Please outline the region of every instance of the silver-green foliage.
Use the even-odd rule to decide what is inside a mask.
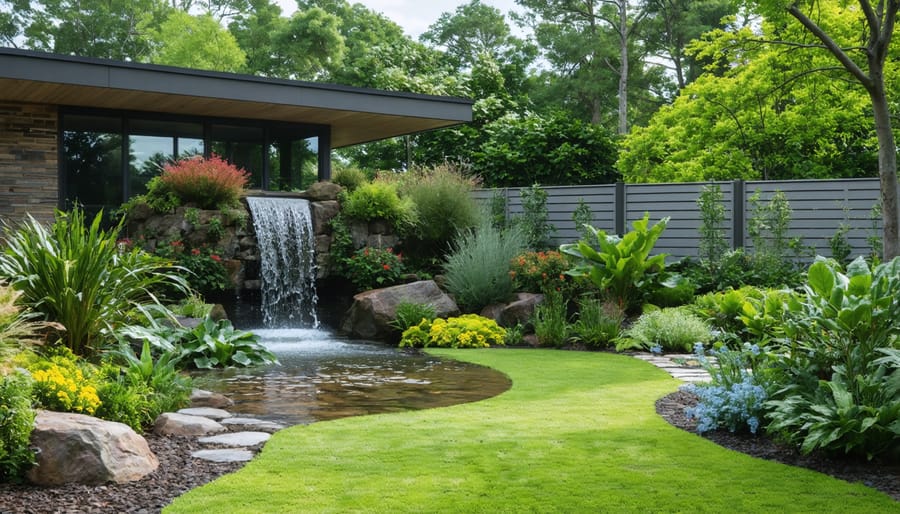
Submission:
[[[47,320],[58,322],[66,328],[61,336],[65,344],[77,355],[87,355],[99,348],[115,328],[131,322],[130,317],[141,304],[160,304],[154,292],[165,288],[187,292],[187,283],[170,268],[167,263],[138,249],[122,250],[116,242],[121,225],[107,231],[101,228],[102,212],[87,226],[82,210],[76,209],[70,212],[57,212],[55,222],[48,228],[29,216],[20,227],[5,226],[7,249],[0,257],[0,275],[22,294],[21,301],[44,315]]]
[[[506,230],[497,229],[488,221],[483,221],[474,229],[460,232],[452,244],[450,253],[446,256],[444,266],[446,288],[453,294],[459,304],[469,311],[476,312],[490,304],[506,301],[512,296],[514,289],[513,281],[509,274],[509,263],[517,255],[522,252],[525,246],[525,241],[521,231],[514,227]]]
[[[633,325],[626,331],[625,336],[641,347],[648,349],[658,346],[667,351],[688,352],[693,350],[695,343],[708,343],[712,338],[710,328],[704,321],[682,308],[667,308],[647,312],[641,315]]]

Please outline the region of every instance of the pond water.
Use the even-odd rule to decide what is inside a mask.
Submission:
[[[281,365],[251,368],[235,368],[194,373],[195,387],[223,393],[236,403],[229,410],[238,415],[254,417],[292,425],[359,415],[433,408],[475,401],[498,395],[510,387],[510,381],[505,375],[485,367],[404,351],[379,343],[343,339],[325,330],[307,329],[253,329],[264,345],[278,357]]]

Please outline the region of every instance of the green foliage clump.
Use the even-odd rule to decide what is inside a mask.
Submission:
[[[157,246],[155,253],[158,256],[174,262],[183,273],[182,276],[192,290],[197,291],[203,294],[208,294],[226,290],[232,283],[223,262],[220,249],[212,248],[205,244],[194,248],[188,248],[180,238]]]
[[[777,397],[769,402],[770,431],[799,446],[804,453],[819,449],[829,453],[842,453],[871,458],[877,456],[893,459],[900,457],[900,314],[900,257],[871,269],[861,257],[853,261],[844,272],[837,262],[819,258],[809,269],[803,295],[787,302],[788,316],[785,325],[785,347],[780,355],[787,376]]]
[[[475,183],[450,167],[445,165],[426,170],[414,170],[407,173],[400,186],[400,194],[414,203],[417,215],[416,224],[408,231],[406,248],[420,257],[436,257],[442,253],[458,232],[476,227],[480,220],[480,210],[470,194]]]
[[[43,342],[38,337],[38,331],[44,327],[42,323],[34,321],[32,315],[23,312],[17,301],[22,294],[11,287],[0,284],[0,376],[8,371],[10,361],[21,349],[30,345],[37,345]]]
[[[55,222],[49,229],[30,217],[18,228],[4,227],[8,248],[0,257],[0,275],[22,294],[21,302],[43,315],[47,321],[60,322],[66,329],[61,335],[65,345],[78,355],[89,355],[120,326],[129,323],[136,307],[145,303],[160,304],[153,292],[162,288],[185,292],[188,287],[183,279],[169,270],[167,263],[138,249],[123,249],[116,240],[122,224],[108,231],[101,230],[102,211],[86,226],[83,212],[78,209],[71,212],[57,212]]]
[[[768,202],[762,203],[760,191],[756,191],[748,200],[752,212],[747,224],[753,247],[752,258],[752,284],[762,286],[774,287],[791,286],[800,282],[800,274],[792,258],[800,256],[803,250],[801,237],[787,237],[792,219],[792,210],[785,194],[781,191],[776,191]]]
[[[561,245],[560,250],[579,259],[579,265],[569,272],[575,276],[586,276],[601,291],[605,294],[607,299],[616,302],[623,310],[628,311],[641,305],[646,294],[659,286],[665,266],[665,254],[660,254],[650,257],[650,253],[659,237],[665,229],[669,219],[668,216],[649,228],[649,212],[642,219],[632,222],[633,230],[627,233],[621,238],[590,227],[594,240]],[[593,247],[594,242],[599,250]]]
[[[622,341],[619,349],[629,345],[649,349],[659,346],[663,351],[688,352],[692,351],[696,343],[705,344],[712,339],[710,328],[704,321],[682,308],[666,308],[658,310],[653,310],[642,314],[626,332],[627,341]]]
[[[401,199],[396,184],[382,180],[377,180],[370,183],[364,184],[345,196],[342,205],[342,213],[349,218],[364,221],[383,219],[392,223],[397,230],[402,232],[415,225],[415,221],[417,217],[415,206],[411,199]]]
[[[32,380],[27,374],[20,372],[14,372],[6,375],[0,375],[0,483],[17,482],[23,480],[25,472],[35,463],[35,456],[30,446],[30,437],[34,427],[35,412],[32,407]]]
[[[394,320],[391,321],[390,325],[402,333],[411,327],[425,321],[433,321],[436,317],[436,311],[433,305],[429,304],[423,304],[403,301],[398,304],[395,315]]]
[[[569,327],[567,314],[568,308],[566,299],[558,292],[554,290],[549,290],[544,295],[543,301],[535,307],[532,318],[535,334],[541,346],[561,347],[568,341]]]
[[[216,156],[207,159],[198,156],[180,160],[172,164],[166,165],[155,187],[162,188],[158,193],[163,196],[170,192],[177,196],[181,204],[192,204],[202,209],[216,209],[237,206],[241,194],[249,181],[247,172]],[[157,193],[151,188],[154,197]]]
[[[579,300],[578,305],[578,318],[571,327],[572,338],[590,348],[604,348],[613,344],[618,338],[622,329],[622,325],[625,320],[625,314],[615,303],[603,302],[598,299],[586,297]]]
[[[343,261],[342,274],[352,282],[358,292],[394,285],[400,282],[405,271],[402,255],[394,253],[392,248],[386,248],[364,247]]]
[[[446,287],[460,305],[471,312],[478,311],[488,305],[508,300],[514,292],[514,285],[509,273],[509,263],[524,248],[524,239],[520,231],[515,229],[499,230],[489,223],[483,221],[476,229],[462,232],[457,236],[445,261],[444,268],[446,280]]]
[[[647,302],[658,307],[676,307],[692,303],[695,295],[696,287],[692,281],[688,278],[676,274],[670,276],[664,283],[650,292],[646,297]]]
[[[565,274],[571,267],[570,261],[567,256],[557,251],[528,251],[517,256],[510,261],[510,275],[512,276],[516,291],[536,293],[542,293],[549,290],[563,290],[572,279]]]
[[[266,365],[278,363],[277,358],[259,342],[259,337],[251,332],[235,329],[229,320],[214,321],[208,318],[192,329],[182,332],[178,341],[178,354],[175,358],[179,365],[203,369],[210,369],[218,367]]]
[[[530,187],[521,189],[520,194],[522,201],[523,213],[514,219],[515,223],[520,226],[525,237],[528,247],[535,250],[543,249],[549,247],[549,238],[556,229],[549,221],[547,206],[548,193],[536,183]]]
[[[347,192],[352,192],[370,180],[363,171],[357,168],[341,168],[336,170],[332,177],[332,182],[343,187]]]
[[[591,236],[591,232],[588,227],[593,226],[593,214],[589,205],[585,202],[583,198],[579,198],[578,206],[573,210],[572,219],[576,229],[581,236],[581,240],[590,240]]]
[[[699,256],[702,264],[708,274],[713,275],[718,273],[721,261],[729,249],[729,245],[726,238],[725,223],[726,210],[721,189],[718,183],[702,187],[697,203],[701,214],[701,223],[698,229],[700,237],[698,250]]]
[[[467,314],[457,317],[452,317],[447,319],[439,318],[430,321],[426,319],[404,331],[400,343],[400,347],[423,347],[480,348],[504,344],[506,331],[493,320],[473,314]]]
[[[793,297],[789,290],[760,289],[752,286],[746,286],[739,289],[712,293],[697,297],[692,307],[692,311],[719,332],[719,339],[735,349],[740,349],[742,342],[752,342],[763,346],[783,335],[783,326],[785,319],[785,304]]]
[[[205,318],[209,316],[214,306],[213,304],[206,303],[201,295],[197,294],[192,294],[185,297],[179,304],[168,306],[172,314],[188,317],[199,318]]]

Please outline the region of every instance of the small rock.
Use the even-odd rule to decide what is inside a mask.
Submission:
[[[192,457],[204,460],[223,463],[234,462],[245,462],[253,459],[253,452],[248,450],[236,449],[210,449],[206,450],[199,450],[192,453]]]
[[[180,409],[177,413],[192,416],[202,416],[217,421],[234,416],[229,412],[222,409],[206,407],[198,407],[194,408],[190,408]]]
[[[271,433],[285,428],[285,426],[271,421],[262,420],[254,418],[234,417],[223,419],[220,423],[228,427],[241,427]]]
[[[233,406],[234,402],[229,398],[222,394],[204,390],[197,389],[193,389],[190,397],[191,407],[195,408],[206,407],[220,409]]]
[[[241,432],[236,432],[204,437],[198,439],[199,442],[205,444],[216,444],[228,446],[242,447],[255,446],[265,442],[271,437],[271,434],[264,432],[245,431]]]
[[[198,436],[227,431],[225,427],[219,423],[211,419],[205,417],[176,413],[163,413],[157,419],[154,424],[154,432],[160,435],[183,436]]]

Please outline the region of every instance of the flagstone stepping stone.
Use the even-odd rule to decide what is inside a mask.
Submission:
[[[190,398],[190,403],[192,408],[210,407],[211,408],[225,408],[233,406],[234,401],[222,394],[205,390],[197,389],[193,389]]]
[[[236,432],[198,438],[199,442],[205,444],[216,444],[239,447],[244,447],[255,446],[267,441],[272,435],[266,432],[245,431],[241,432]]]
[[[232,417],[221,420],[220,423],[230,428],[235,427],[233,428],[247,429],[271,433],[285,428],[285,425],[270,421],[244,417]]]
[[[252,451],[240,449],[210,449],[206,450],[199,450],[192,453],[192,457],[204,460],[221,463],[234,462],[245,462],[251,460],[255,454]]]
[[[222,409],[206,407],[198,407],[196,408],[189,408],[181,409],[177,412],[180,414],[205,417],[217,421],[234,416],[229,412]]]
[[[198,436],[227,431],[226,427],[215,421],[206,417],[189,415],[180,413],[163,413],[156,420],[154,426],[154,432],[161,435],[190,436]]]

